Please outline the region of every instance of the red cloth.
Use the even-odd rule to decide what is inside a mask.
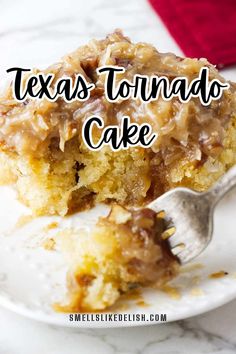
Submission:
[[[148,0],[161,18],[171,34],[185,54],[186,56],[199,58],[202,57],[206,58],[212,63],[216,65],[220,68],[236,63],[236,0]]]

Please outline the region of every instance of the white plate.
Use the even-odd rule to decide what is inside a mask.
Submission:
[[[70,322],[68,316],[54,312],[51,306],[55,301],[62,299],[66,290],[65,283],[66,265],[60,253],[56,251],[47,251],[41,246],[45,236],[44,227],[53,221],[59,221],[61,226],[90,225],[96,221],[98,215],[105,215],[108,209],[104,206],[99,206],[90,211],[78,214],[72,217],[67,217],[63,221],[58,217],[51,217],[39,218],[30,222],[21,228],[14,228],[21,215],[26,213],[27,209],[16,200],[14,191],[8,187],[0,187],[0,198],[1,202],[0,211],[0,305],[25,316],[41,321],[57,325],[76,327],[111,327],[139,325],[144,322]],[[218,207],[215,216],[215,228],[213,241],[205,252],[193,263],[203,264],[203,268],[194,266],[174,280],[174,286],[179,288],[180,299],[174,298],[167,294],[156,290],[146,289],[143,293],[144,301],[149,306],[141,307],[134,301],[130,301],[126,313],[167,313],[167,321],[175,321],[206,312],[228,302],[236,297],[236,192],[226,198]],[[216,279],[209,278],[210,274],[221,271],[229,272],[227,276]],[[56,230],[50,230],[51,235],[55,234]]]

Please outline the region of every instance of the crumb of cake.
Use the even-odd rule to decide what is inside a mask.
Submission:
[[[159,212],[158,211],[157,216],[161,218],[165,218],[166,216],[166,212],[164,210]]]
[[[56,243],[54,238],[50,238],[45,240],[44,240],[43,244],[43,248],[46,250],[50,251],[55,250]]]
[[[50,223],[44,227],[44,231],[47,231],[57,228],[59,224],[58,222],[52,222]]]
[[[169,228],[163,232],[162,237],[164,240],[168,239],[170,237],[175,233],[176,229],[173,225],[172,227]]]
[[[179,266],[177,259],[172,255],[167,242],[160,237],[166,227],[165,220],[157,217],[156,213],[149,209],[132,210],[120,206],[114,205],[108,217],[99,220],[92,232],[79,232],[75,230],[66,230],[58,235],[62,242],[62,248],[70,260],[71,265],[68,274],[68,302],[64,304],[55,304],[54,309],[65,312],[89,312],[107,309],[115,303],[124,293],[129,298],[136,297],[136,301],[143,300],[140,296],[139,289],[144,286],[150,286],[154,284],[159,287],[165,284],[177,274]]]
[[[103,65],[122,65],[127,70],[120,77],[131,80],[137,74],[148,75],[165,75],[171,80],[179,76],[184,76],[191,80],[197,77],[201,68],[205,66],[209,68],[210,78],[225,81],[219,74],[216,68],[203,59],[180,58],[170,53],[159,53],[151,44],[141,43],[133,43],[118,30],[100,41],[94,40],[65,57],[58,63],[43,71],[45,73],[53,73],[58,80],[64,75],[72,77],[76,74],[82,74],[89,83],[94,83],[96,88],[87,102],[75,101],[69,103],[59,99],[55,102],[30,100],[25,103],[15,102],[10,86],[0,99],[0,179],[2,183],[13,183],[16,187],[20,200],[32,209],[35,214],[56,214],[65,215],[69,213],[91,207],[94,203],[115,201],[120,204],[132,206],[145,204],[175,186],[185,186],[200,191],[206,190],[236,162],[236,145],[235,84],[230,83],[230,89],[226,90],[220,99],[207,106],[201,105],[199,100],[194,98],[183,104],[176,97],[169,101],[163,101],[160,97],[155,101],[147,103],[131,99],[121,102],[112,103],[105,100],[104,87],[104,76],[97,76],[96,69]],[[158,137],[153,145],[147,149],[136,147],[114,152],[107,146],[99,151],[90,151],[83,142],[81,136],[81,128],[86,118],[95,113],[102,117],[106,126],[119,123],[122,116],[129,116],[132,123],[149,123]]]
[[[221,270],[221,271],[213,273],[209,275],[209,278],[214,279],[221,278],[227,276],[229,273],[225,271]]]
[[[194,296],[203,296],[204,295],[204,291],[200,288],[194,287],[196,288],[192,288],[190,292],[191,295]]]
[[[202,269],[204,268],[204,265],[200,263],[192,263],[194,264],[190,264],[182,266],[180,270],[180,273],[186,273]]]
[[[18,219],[15,226],[16,228],[20,228],[23,227],[33,220],[34,216],[31,214],[27,214],[29,215],[21,215]]]
[[[140,307],[145,307],[143,308],[148,307],[151,306],[143,300],[139,300],[141,301],[137,301],[136,304],[136,305]]]

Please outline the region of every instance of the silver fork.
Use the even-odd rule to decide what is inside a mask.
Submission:
[[[179,259],[182,264],[189,262],[200,254],[208,245],[212,238],[213,232],[213,213],[216,205],[223,197],[227,193],[236,186],[236,166],[234,166],[211,188],[206,192],[199,193],[187,188],[176,188],[169,191],[149,204],[147,207],[150,208],[156,212],[164,211],[167,219],[170,223],[169,234],[167,233],[169,243],[172,251]]]

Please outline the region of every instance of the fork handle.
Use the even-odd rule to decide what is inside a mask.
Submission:
[[[223,198],[225,194],[226,194],[236,186],[236,165],[230,169],[222,178],[220,178],[218,182],[205,193],[206,198],[207,198],[213,207]]]

